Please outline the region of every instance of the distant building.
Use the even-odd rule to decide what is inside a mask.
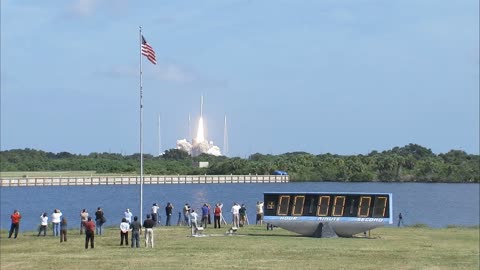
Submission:
[[[209,166],[209,162],[201,161],[199,162],[194,162],[193,166],[199,168],[208,168]]]

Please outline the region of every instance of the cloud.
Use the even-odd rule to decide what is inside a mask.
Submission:
[[[123,16],[128,13],[129,7],[129,0],[77,0],[72,3],[69,7],[70,12],[77,16],[82,17],[89,17],[95,15],[100,12],[107,13],[111,15]]]
[[[159,60],[157,58],[157,65],[152,66],[148,61],[143,61],[143,74],[144,78],[148,78],[167,83],[178,85],[193,85],[214,88],[224,88],[228,86],[225,80],[211,79],[185,66],[171,62]],[[105,70],[101,70],[93,72],[93,76],[102,76],[112,78],[133,78],[139,76],[139,72],[138,65],[124,66],[113,66]]]
[[[169,63],[158,63],[156,68],[154,70],[154,77],[162,81],[171,82],[179,84],[185,84],[190,83],[197,80],[197,76],[191,71],[184,67],[177,64]]]
[[[80,16],[85,17],[93,15],[96,9],[99,0],[78,0],[73,4],[72,9],[73,13]]]

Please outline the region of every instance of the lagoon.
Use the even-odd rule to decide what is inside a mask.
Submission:
[[[144,185],[143,200],[143,214],[146,215],[155,201],[161,205],[161,218],[163,224],[165,219],[164,207],[168,201],[174,205],[174,216],[172,220],[172,225],[177,225],[178,213],[187,201],[193,208],[198,209],[206,202],[212,204],[223,201],[225,218],[230,221],[230,208],[233,202],[245,203],[250,224],[255,222],[255,205],[257,200],[263,200],[263,192],[283,191],[304,192],[364,192],[393,193],[393,200],[394,222],[397,223],[397,216],[401,211],[405,225],[423,224],[433,227],[445,227],[450,225],[475,226],[480,224],[479,210],[480,198],[480,184],[407,183],[349,183],[327,182],[304,182],[296,183],[242,184],[180,184]],[[85,207],[92,217],[97,207],[102,207],[107,218],[106,226],[118,226],[126,208],[130,208],[134,215],[139,215],[140,209],[140,187],[133,185],[106,185],[104,186],[59,186],[37,187],[0,187],[0,229],[8,229],[10,225],[10,215],[14,209],[18,209],[23,216],[20,227],[20,231],[31,230],[36,230],[42,213],[47,212],[50,216],[55,208],[59,208],[69,221],[69,228],[75,228],[79,226],[79,213]]]

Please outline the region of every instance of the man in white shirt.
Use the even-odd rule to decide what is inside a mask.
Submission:
[[[263,223],[263,209],[264,203],[261,201],[257,201],[256,210],[256,224],[258,224],[262,225]]]
[[[238,228],[239,226],[240,217],[239,216],[240,205],[235,202],[233,206],[232,205],[231,214],[232,212],[233,225],[231,226]]]
[[[59,209],[55,209],[51,216],[53,231],[53,235],[55,236],[59,236],[60,234],[60,223],[62,215],[61,211]]]
[[[128,234],[130,227],[130,222],[128,222],[126,218],[123,218],[121,223],[120,226],[121,234],[120,232],[121,238],[121,247],[123,244],[125,239],[125,245],[128,246]]]
[[[158,209],[160,208],[157,203],[154,203],[151,209],[152,219],[155,223],[156,225],[157,221],[159,223],[160,221],[158,217]]]
[[[197,224],[198,214],[193,210],[195,209],[191,209],[191,213],[189,215],[190,219],[189,220],[191,224],[191,233],[192,235],[196,235],[198,230],[197,228]]]
[[[127,208],[125,212],[124,211],[124,216],[126,220],[129,224],[131,223],[131,219],[133,215],[128,208]],[[127,244],[128,246],[128,243]]]

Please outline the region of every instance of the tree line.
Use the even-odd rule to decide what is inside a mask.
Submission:
[[[435,154],[429,149],[416,144],[410,144],[403,147],[395,147],[384,152],[373,151],[366,155],[338,155],[329,153],[316,155],[304,152],[294,152],[277,155],[268,155],[257,153],[246,158],[204,155],[192,157],[182,150],[174,149],[167,150],[163,155],[157,157],[149,154],[144,154],[144,173],[154,175],[241,175],[256,174],[261,175],[272,174],[276,169],[288,172],[291,181],[320,181],[365,182],[373,181],[390,182],[467,182],[480,183],[480,156],[469,154],[460,150],[451,150],[447,153]],[[88,155],[74,154],[67,152],[54,153],[31,149],[0,150],[0,170],[4,172],[11,171],[33,172],[44,171],[93,171],[106,174],[139,174],[140,168],[140,154],[126,155],[111,153],[92,153]],[[209,161],[209,168],[200,168],[194,165],[201,161]]]

